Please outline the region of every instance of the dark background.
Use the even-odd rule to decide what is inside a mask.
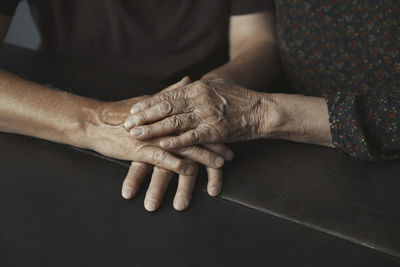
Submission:
[[[35,50],[39,47],[40,41],[40,37],[37,29],[32,18],[28,4],[26,0],[23,0],[19,5],[15,15],[12,22],[11,27],[7,35],[6,40],[7,43],[16,45]]]

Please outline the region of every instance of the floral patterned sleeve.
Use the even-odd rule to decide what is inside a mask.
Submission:
[[[305,95],[325,97],[328,105],[333,143],[337,148],[350,155],[361,159],[378,160],[400,159],[400,1],[386,0],[352,1],[312,0],[291,1],[283,0],[275,0],[278,43],[282,69],[287,86],[294,91]]]
[[[326,96],[330,118],[331,130],[334,146],[346,153],[362,159],[375,160],[400,159],[400,92],[396,91],[386,95],[381,93],[358,94],[345,92],[339,92],[333,95]]]

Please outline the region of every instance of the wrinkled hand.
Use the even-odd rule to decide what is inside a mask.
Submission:
[[[130,107],[139,100],[144,97],[115,102],[103,103],[97,107],[93,121],[90,122],[88,129],[91,142],[90,148],[104,155],[115,158],[134,162],[129,171],[127,178],[124,183],[124,189],[128,189],[124,193],[127,198],[131,198],[136,192],[148,171],[151,169],[151,165],[156,165],[153,175],[154,181],[151,182],[146,199],[146,203],[145,207],[150,211],[156,210],[160,203],[169,181],[175,172],[180,175],[178,189],[176,197],[174,201],[174,207],[180,210],[185,209],[189,204],[192,191],[198,168],[196,162],[203,164],[210,169],[215,169],[214,173],[209,171],[209,181],[208,186],[210,195],[216,195],[220,192],[222,184],[222,172],[218,169],[224,164],[224,160],[229,160],[233,157],[233,153],[228,147],[221,145],[217,145],[214,149],[215,153],[211,149],[198,146],[194,146],[169,152],[158,147],[158,140],[144,141],[134,140],[124,128],[123,123],[129,114]],[[139,164],[136,162],[143,162],[151,164]]]
[[[261,102],[266,101],[274,102],[261,96],[261,93],[243,88],[221,79],[218,80],[201,80],[188,85],[163,92],[138,102],[131,109],[131,116],[126,120],[124,125],[135,139],[142,140],[159,137],[160,146],[166,149],[174,149],[198,144],[228,142],[260,138],[260,119],[264,112],[261,107],[266,105]],[[177,136],[168,136],[172,134],[180,134]]]

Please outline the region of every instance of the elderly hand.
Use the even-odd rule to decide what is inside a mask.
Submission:
[[[131,115],[125,122],[124,127],[129,129],[132,136],[139,140],[143,140],[160,136],[160,146],[167,149],[174,149],[199,144],[221,142],[229,142],[261,138],[260,125],[261,118],[265,116],[265,107],[269,106],[273,111],[274,101],[270,95],[246,89],[223,80],[201,80],[185,86],[163,92],[138,102],[131,109]],[[270,120],[274,119],[274,112],[269,113]],[[167,136],[172,134],[180,134],[177,136]]]
[[[123,196],[128,199],[133,197],[147,174],[151,169],[151,165],[155,165],[150,185],[146,195],[145,204],[145,208],[150,211],[156,210],[160,204],[173,173],[179,173],[178,189],[174,201],[174,207],[178,210],[182,210],[188,207],[197,174],[198,166],[195,162],[200,163],[208,167],[207,169],[209,177],[208,188],[209,194],[213,196],[219,194],[222,186],[222,172],[219,168],[224,164],[224,160],[230,160],[233,156],[233,152],[227,147],[223,145],[216,145],[204,147],[194,146],[178,150],[168,151],[158,147],[158,140],[144,141],[133,140],[123,126],[124,120],[128,117],[130,108],[134,103],[145,97],[128,99],[123,101],[103,103],[98,106],[88,129],[91,141],[90,148],[104,155],[119,159],[133,161],[127,176],[124,182],[122,192]]]

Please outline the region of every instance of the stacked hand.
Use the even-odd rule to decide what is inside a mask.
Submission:
[[[198,163],[206,166],[208,177],[207,191],[212,196],[216,196],[220,193],[222,186],[222,172],[221,168],[225,160],[231,160],[233,157],[233,153],[227,146],[220,144],[206,144],[202,146],[187,146],[183,148],[166,150],[159,147],[160,140],[156,139],[151,139],[144,141],[136,140],[131,137],[129,133],[123,126],[125,119],[129,116],[129,112],[132,105],[140,100],[146,99],[146,97],[140,97],[117,102],[104,103],[98,107],[96,119],[92,122],[95,126],[91,148],[100,153],[114,158],[133,161],[123,183],[122,194],[124,198],[129,199],[135,195],[144,179],[150,172],[154,164],[151,181],[145,197],[145,208],[149,211],[153,211],[158,208],[165,193],[169,183],[175,172],[179,175],[178,187],[174,200],[174,207],[178,210],[184,210],[189,205],[198,170]],[[190,80],[184,80],[164,90],[164,92],[178,88],[188,83]]]
[[[130,130],[131,135],[138,140],[144,140],[157,137],[162,148],[169,149],[175,149],[199,144],[240,141],[260,138],[262,133],[264,114],[266,114],[265,107],[273,107],[274,101],[269,95],[246,89],[221,79],[199,81],[183,86],[162,92],[158,94],[140,101],[131,108],[131,116],[126,120],[124,125],[126,129]],[[271,121],[275,119],[273,114],[270,110],[269,115]],[[174,134],[178,136],[170,136]]]

